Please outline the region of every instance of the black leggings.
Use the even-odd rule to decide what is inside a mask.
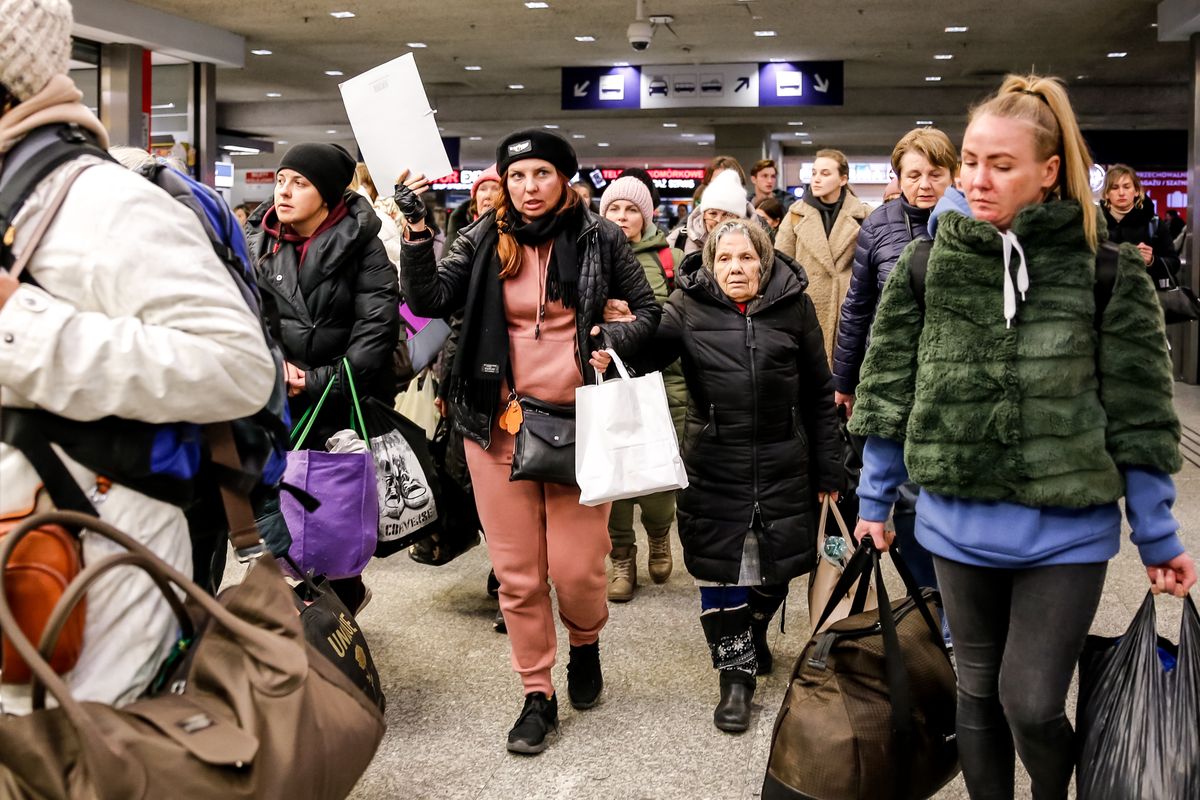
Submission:
[[[965,781],[971,800],[1011,800],[1014,796],[1014,744],[1031,778],[1033,800],[1066,799],[1076,757],[1075,733],[1065,714],[1065,702],[1074,669],[1097,608],[1105,578],[1107,563],[1061,565],[1013,570],[976,567],[935,557],[935,568],[954,642],[958,676],[957,742]]]

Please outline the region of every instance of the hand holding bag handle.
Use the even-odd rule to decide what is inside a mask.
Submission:
[[[621,379],[624,380],[631,380],[631,375],[623,361],[613,348],[609,347],[602,350],[610,355]],[[593,368],[595,373],[595,382],[597,386],[604,382],[604,375],[601,370]]]

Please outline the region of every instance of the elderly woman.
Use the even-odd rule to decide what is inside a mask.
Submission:
[[[718,729],[733,732],[747,729],[756,675],[771,671],[771,656],[766,639],[767,625],[786,595],[788,581],[813,569],[816,563],[814,509],[826,493],[835,494],[841,478],[840,449],[831,383],[821,332],[801,268],[773,250],[767,234],[756,222],[736,220],[715,227],[701,255],[687,257],[653,344],[655,360],[664,365],[680,357],[690,397],[682,451],[691,485],[678,496],[678,525],[688,571],[700,582],[701,622],[720,681],[720,700],[713,717]]]

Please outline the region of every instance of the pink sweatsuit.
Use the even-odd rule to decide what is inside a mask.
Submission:
[[[513,669],[521,676],[525,692],[554,693],[550,672],[556,661],[557,644],[549,591],[552,580],[557,594],[559,613],[573,646],[595,643],[608,618],[605,558],[610,549],[607,527],[610,504],[589,508],[579,504],[580,490],[571,486],[522,480],[509,481],[515,438],[496,423],[488,450],[467,439],[466,457],[492,563],[500,584],[499,597],[511,644]],[[546,302],[539,336],[535,339],[539,302],[544,292],[551,242],[539,247],[522,247],[522,266],[515,276],[502,282],[513,376],[518,393],[556,404],[574,405],[574,390],[583,384],[576,356],[576,312],[555,301]],[[507,403],[507,386],[499,399],[501,412]]]

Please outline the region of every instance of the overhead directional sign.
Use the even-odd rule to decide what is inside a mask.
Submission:
[[[562,73],[562,106],[563,110],[660,109],[703,107],[733,107],[842,105],[844,92],[843,61],[806,62],[797,61],[778,63],[657,65],[604,68],[563,68]]]
[[[562,72],[562,109],[567,110],[623,109],[640,109],[639,94],[639,74],[637,69],[632,67],[586,68],[564,68]]]

